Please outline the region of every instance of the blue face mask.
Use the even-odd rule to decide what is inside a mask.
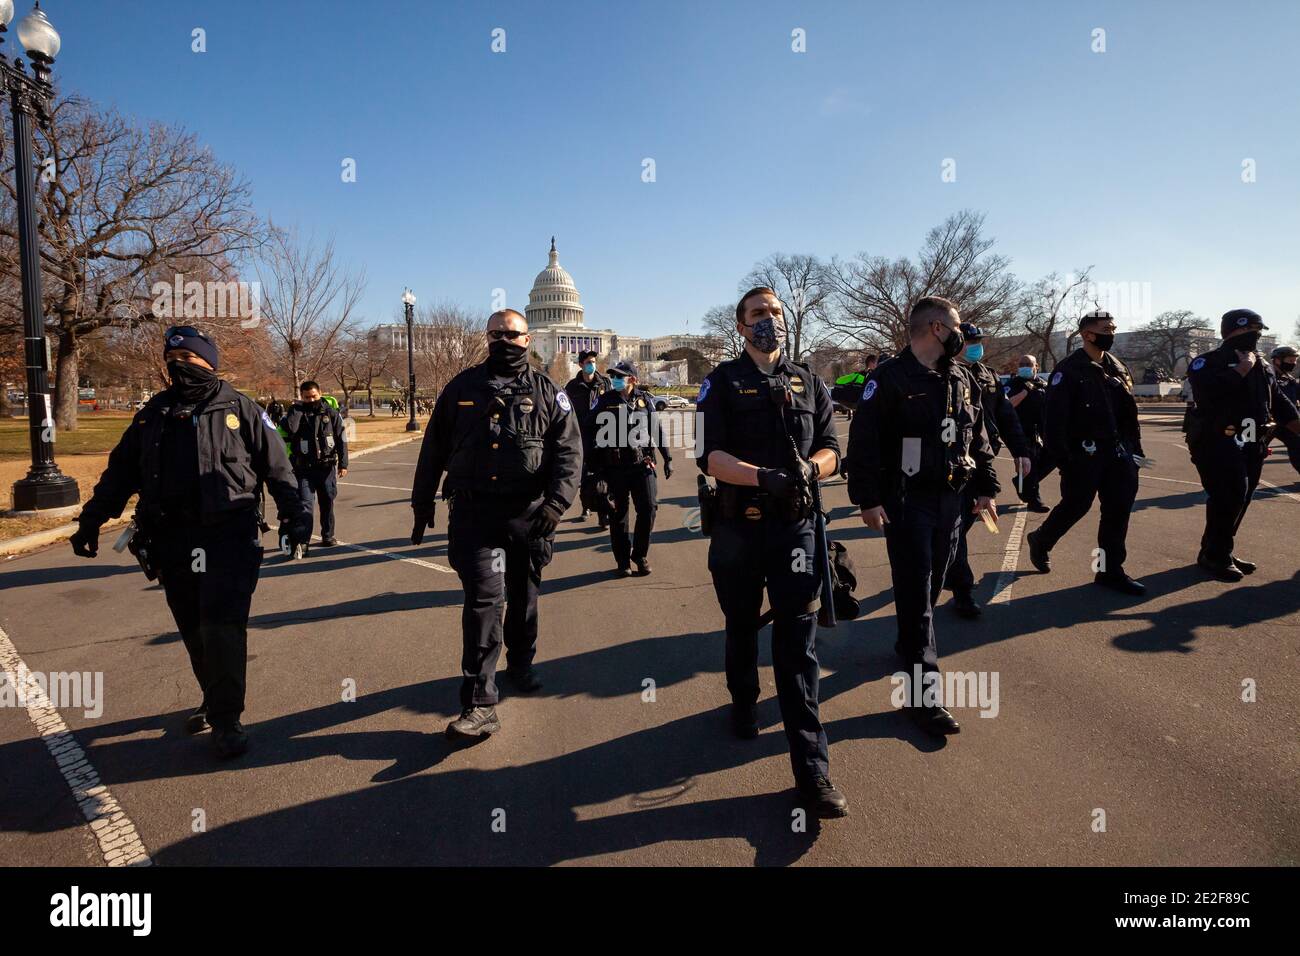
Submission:
[[[589,375],[594,374],[595,370],[595,364],[590,362],[582,365],[582,371]]]
[[[977,362],[981,360],[984,354],[984,349],[982,344],[971,344],[966,347],[964,354],[969,361]]]
[[[1034,377],[1034,371],[1032,367],[1018,367],[1018,373],[1019,377],[1027,379]]]
[[[624,388],[627,380],[621,377],[613,376],[615,377],[611,377],[611,387],[616,391],[622,391]]]

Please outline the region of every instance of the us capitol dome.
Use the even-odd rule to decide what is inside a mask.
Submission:
[[[585,311],[573,279],[567,270],[559,263],[555,240],[552,236],[548,265],[536,276],[525,312],[532,338],[532,349],[548,364],[559,354],[569,356],[573,362],[581,351],[596,351],[602,360],[610,362],[638,358],[641,338],[632,336],[620,336],[610,329],[588,329],[585,324]]]

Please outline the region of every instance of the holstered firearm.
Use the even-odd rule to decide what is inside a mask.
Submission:
[[[700,515],[700,530],[702,535],[706,537],[710,536],[716,520],[719,503],[717,490],[710,485],[705,475],[701,474],[697,476],[697,487]]]
[[[135,557],[147,579],[152,582],[158,578],[158,569],[150,523],[137,512],[133,517],[131,522],[123,536],[125,540],[123,546]],[[115,545],[115,550],[123,550]]]

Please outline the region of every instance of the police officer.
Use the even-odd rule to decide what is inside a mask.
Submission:
[[[1207,495],[1206,522],[1197,563],[1221,581],[1235,582],[1257,569],[1254,563],[1234,556],[1234,538],[1260,479],[1265,452],[1274,429],[1280,426],[1293,435],[1300,431],[1300,421],[1294,404],[1282,391],[1272,367],[1264,363],[1255,352],[1261,332],[1267,328],[1259,314],[1249,309],[1235,309],[1224,314],[1221,320],[1222,345],[1194,359],[1187,370],[1195,404],[1188,418],[1187,445]]]
[[[168,329],[163,350],[172,385],[149,400],[124,432],[79,519],[79,529],[70,540],[76,555],[96,557],[100,526],[121,514],[130,496],[140,494],[134,518],[137,530],[132,549],[143,548],[162,585],[203,695],[200,707],[187,719],[187,731],[195,734],[210,726],[215,750],[225,758],[245,753],[249,741],[240,720],[245,705],[248,616],[262,558],[256,512],[260,482],[268,487],[289,530],[289,543],[303,542],[310,534],[310,514],[302,504],[279,436],[266,412],[218,377],[218,348],[206,335],[189,325]]]
[[[982,361],[984,354],[982,330],[971,322],[959,325],[964,344],[961,356],[978,385],[985,432],[994,456],[1001,450],[1003,436],[1012,452],[1017,475],[1023,480],[1031,468],[1030,448],[1015,410],[1008,401],[997,374]],[[954,593],[954,608],[959,615],[968,619],[978,618],[982,613],[981,607],[973,598],[974,576],[969,564],[967,539],[972,523],[976,522],[974,484],[968,481],[964,488],[961,515],[961,529],[956,553],[948,570],[945,585]]]
[[[582,509],[581,518],[586,519],[592,510],[598,510],[601,528],[608,526],[608,512],[602,508],[594,508],[597,480],[591,469],[591,456],[593,431],[591,413],[601,395],[608,391],[610,386],[609,379],[598,371],[596,364],[597,352],[588,350],[578,354],[579,372],[564,387],[577,416],[582,438],[584,454],[584,471],[580,491]]]
[[[1047,384],[1037,376],[1039,365],[1036,356],[1026,353],[1018,359],[1016,374],[1007,385],[1005,391],[1008,401],[1015,410],[1030,448],[1031,470],[1017,490],[1020,498],[1032,513],[1047,513],[1051,510],[1041,501],[1041,481],[1055,469],[1055,464],[1047,450],[1044,438]]]
[[[894,358],[880,364],[866,384],[851,426],[847,454],[849,465],[848,493],[868,527],[884,533],[891,567],[898,635],[895,651],[913,671],[906,713],[925,731],[937,736],[959,733],[960,725],[940,702],[926,702],[921,686],[937,679],[939,671],[933,611],[961,535],[963,511],[996,513],[998,486],[992,449],[987,440],[980,384],[972,370],[956,361],[964,346],[957,307],[944,297],[928,296],[916,301],[909,313],[909,345]]]
[[[1296,379],[1297,350],[1289,346],[1282,346],[1272,350],[1271,359],[1280,391],[1294,404],[1300,406],[1300,380]],[[1300,474],[1300,439],[1288,429],[1279,429],[1277,436],[1286,447],[1291,464],[1296,471]]]
[[[1117,327],[1109,311],[1097,310],[1081,316],[1079,327],[1082,346],[1057,364],[1050,379],[1046,406],[1046,438],[1061,475],[1061,499],[1040,527],[1026,536],[1031,561],[1041,573],[1051,572],[1050,550],[1090,509],[1094,499],[1100,498],[1098,570],[1094,582],[1133,595],[1144,595],[1146,588],[1124,572],[1127,528],[1138,487],[1137,457],[1143,457],[1132,378],[1124,364],[1110,353]]]
[[[783,353],[784,319],[781,302],[772,288],[758,287],[744,294],[736,307],[736,329],[746,343],[739,357],[719,364],[703,381],[697,400],[699,468],[717,480],[719,513],[712,525],[708,564],[725,622],[727,687],[732,697],[732,730],[743,739],[759,735],[756,705],[759,693],[757,631],[765,585],[773,614],[772,653],[774,675],[797,791],[819,817],[843,816],[848,802],[829,780],[828,744],[819,716],[819,666],[816,651],[816,612],[819,595],[810,484],[837,471],[839,450],[833,424],[833,408],[826,386],[804,365],[790,361]]]
[[[591,410],[590,419],[594,433],[590,453],[590,465],[597,479],[605,481],[614,505],[609,524],[612,549],[618,576],[631,576],[631,564],[636,564],[638,577],[651,574],[648,551],[657,508],[656,450],[662,455],[665,480],[672,476],[671,454],[662,441],[653,396],[639,386],[636,366],[628,362],[622,362],[608,370],[610,388],[599,397]],[[628,538],[629,501],[636,511],[634,535]]]
[[[299,488],[299,494],[311,515],[319,499],[322,546],[329,547],[336,545],[335,533],[334,501],[337,495],[337,480],[346,476],[348,469],[347,441],[342,417],[334,404],[322,397],[318,383],[307,379],[300,387],[301,402],[294,404],[279,426],[290,448],[290,459]]]
[[[582,465],[582,449],[576,413],[567,394],[528,364],[530,337],[525,316],[513,310],[495,312],[487,322],[488,359],[454,377],[440,394],[424,436],[411,496],[414,515],[413,544],[421,543],[425,529],[434,526],[436,492],[445,472],[442,495],[448,502],[448,557],[464,588],[461,715],[447,726],[448,737],[477,738],[498,731],[496,666],[504,634],[508,674],[517,690],[528,693],[542,686],[532,668],[538,631],[537,604],[542,571],[552,558],[554,531],[577,491]]]

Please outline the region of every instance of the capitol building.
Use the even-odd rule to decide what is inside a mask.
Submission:
[[[699,350],[714,361],[720,361],[714,340],[699,335],[673,334],[648,338],[619,334],[610,328],[588,328],[580,295],[570,273],[560,264],[554,236],[552,237],[547,266],[535,278],[525,310],[531,336],[531,348],[549,371],[563,374],[564,370],[555,366],[567,363],[569,377],[577,372],[577,355],[584,351],[596,351],[598,367],[603,370],[620,361],[637,362],[645,384],[685,385],[685,360],[669,362],[659,360],[658,356],[675,349],[687,347]],[[371,340],[396,350],[406,350],[407,328],[402,322],[374,326],[368,333]],[[437,346],[436,328],[416,323],[414,348],[420,352]]]

